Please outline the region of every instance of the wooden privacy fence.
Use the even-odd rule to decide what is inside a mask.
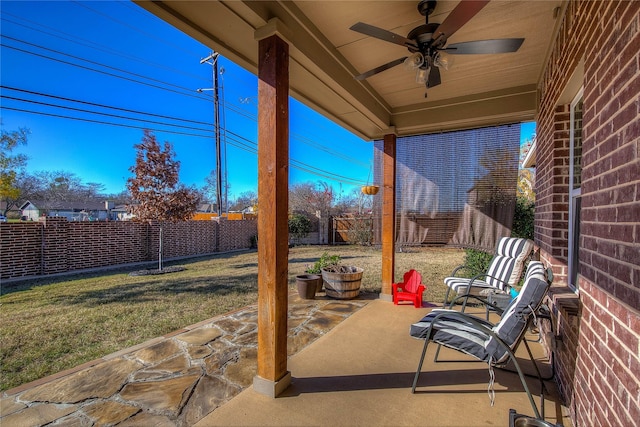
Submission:
[[[330,222],[329,237],[330,244],[362,244],[367,245],[376,243],[375,240],[374,226],[376,222],[376,217],[369,215],[350,215],[348,216],[332,217]]]
[[[449,212],[432,215],[424,215],[398,212],[396,216],[396,228],[395,232],[396,244],[400,246],[425,245],[447,245],[460,246],[454,238],[469,227],[462,222],[463,213],[457,212]],[[379,245],[381,241],[381,217],[373,215],[347,215],[332,217],[329,223],[329,243],[337,245],[342,244],[370,244]],[[491,227],[485,226],[478,233],[485,233]]]
[[[46,217],[37,222],[0,223],[0,279],[5,279],[46,275],[87,269],[153,261],[157,260],[159,240],[159,223],[148,224],[130,221],[77,222],[60,217]],[[253,219],[230,221],[223,217],[208,221],[191,221],[172,223],[163,223],[163,255],[165,259],[209,254],[250,248],[257,235],[257,222]]]

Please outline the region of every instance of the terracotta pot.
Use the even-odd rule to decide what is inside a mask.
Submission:
[[[322,287],[322,278],[320,275],[310,274],[305,274],[296,276],[296,282],[298,293],[301,299],[314,299],[317,289]]]

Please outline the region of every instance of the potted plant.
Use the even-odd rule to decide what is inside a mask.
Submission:
[[[322,275],[322,268],[337,264],[341,258],[337,255],[330,255],[326,252],[313,264],[306,267],[305,274],[296,276],[296,283],[299,295],[302,299],[313,299],[316,293],[321,292],[323,284]]]
[[[357,297],[360,291],[363,269],[358,267],[341,265],[338,258],[336,262],[321,268],[323,282],[325,289],[326,295],[333,298],[342,299],[351,299]]]

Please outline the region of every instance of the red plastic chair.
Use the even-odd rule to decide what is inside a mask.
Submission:
[[[420,273],[413,269],[411,269],[403,275],[403,282],[392,284],[393,300],[394,304],[397,305],[399,301],[412,301],[416,308],[420,308],[422,305],[422,295],[426,288],[421,282],[422,279]]]

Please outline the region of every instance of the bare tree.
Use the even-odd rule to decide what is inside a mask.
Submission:
[[[308,182],[291,185],[289,192],[289,210],[292,212],[306,212],[315,215],[318,211],[324,216],[331,212],[334,199],[334,193],[332,187],[325,182],[319,182],[316,184]]]
[[[145,130],[141,143],[134,145],[137,152],[135,165],[129,169],[135,175],[127,180],[127,188],[135,204],[129,205],[128,209],[134,216],[134,220],[150,222],[155,221],[160,221],[159,270],[162,270],[162,221],[186,221],[192,217],[201,199],[201,195],[195,189],[186,187],[179,183],[179,174],[180,162],[174,159],[175,154],[170,143],[166,141],[162,149],[151,131]]]
[[[2,215],[6,215],[7,211],[16,201],[20,195],[20,189],[16,186],[18,174],[26,165],[28,159],[26,155],[22,154],[12,154],[12,151],[20,145],[26,145],[28,140],[29,130],[25,128],[20,128],[19,130],[9,132],[2,128],[0,142],[0,200],[5,201],[5,209]]]
[[[214,168],[210,173],[205,179],[205,183],[201,190],[202,193],[206,201],[218,207],[217,192],[218,194],[217,181],[217,172]],[[223,178],[221,186],[221,199],[220,208],[222,212],[226,212],[229,207],[229,202],[227,199],[227,197],[230,186],[227,181]]]
[[[51,207],[60,202],[69,201],[78,201],[85,200],[84,195],[86,187],[78,176],[71,172],[61,170],[59,171],[43,171],[36,174],[42,186],[40,190],[41,199],[45,201]]]
[[[239,211],[244,209],[248,207],[253,207],[257,206],[258,197],[255,191],[247,191],[240,193],[233,203],[230,206],[230,210]]]

